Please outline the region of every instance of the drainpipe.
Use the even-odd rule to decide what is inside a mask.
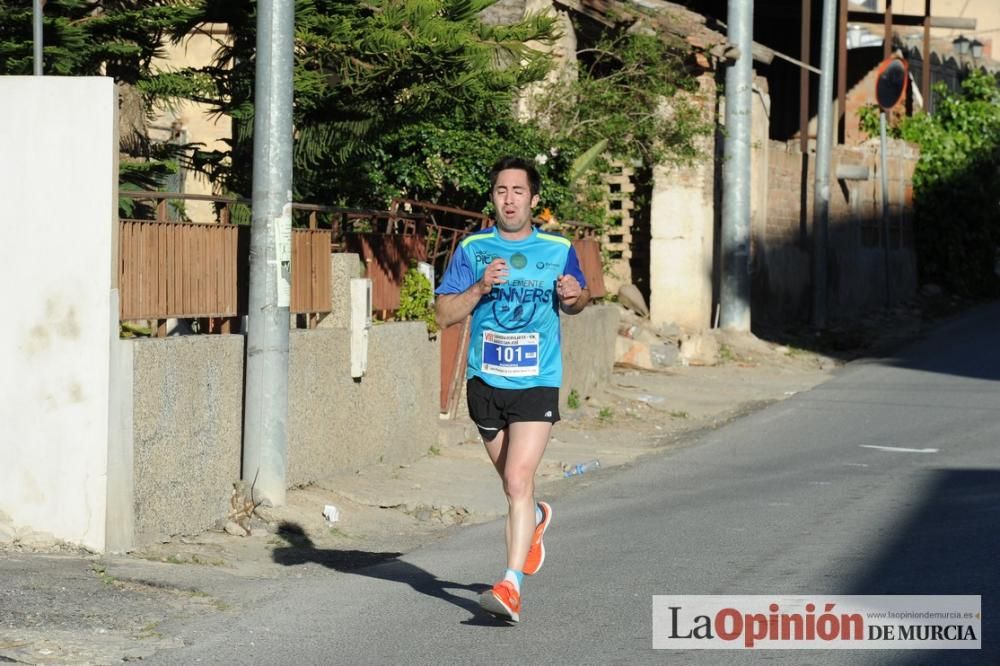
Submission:
[[[246,341],[245,399],[242,478],[253,491],[253,499],[277,506],[284,504],[286,498],[290,279],[291,261],[292,121],[292,88],[294,41],[294,0],[259,0],[257,22],[252,213],[248,323]]]
[[[750,157],[752,102],[752,68],[753,0],[728,0],[728,41],[739,49],[739,58],[728,66],[725,79],[725,125],[721,245],[722,265],[720,291],[720,325],[724,328],[745,332],[750,330],[749,234],[750,226]]]

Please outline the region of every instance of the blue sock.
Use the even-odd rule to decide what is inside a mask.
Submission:
[[[516,590],[520,593],[521,586],[524,576],[523,572],[507,568],[505,570],[503,579],[512,582],[514,585]]]
[[[536,502],[535,511],[536,525],[541,523],[543,519],[543,513],[539,505]]]

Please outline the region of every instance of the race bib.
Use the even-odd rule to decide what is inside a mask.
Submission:
[[[523,376],[537,376],[539,372],[539,333],[504,333],[485,331],[483,337],[481,370],[486,373],[508,377]]]

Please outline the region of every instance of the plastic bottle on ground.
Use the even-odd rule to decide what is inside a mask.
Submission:
[[[569,477],[583,474],[587,472],[593,471],[599,468],[600,464],[599,460],[595,459],[580,463],[571,466],[564,471],[564,476],[568,478]]]

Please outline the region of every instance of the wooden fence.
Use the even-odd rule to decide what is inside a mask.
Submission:
[[[153,320],[171,318],[232,317],[240,314],[237,291],[239,227],[228,225],[131,221],[120,221],[120,315],[122,320]]]
[[[236,225],[122,220],[120,224],[119,252],[120,316],[121,321],[157,321],[157,334],[163,334],[166,318],[205,320],[208,328],[223,332],[233,331],[236,318],[247,314],[249,227]],[[330,254],[331,236],[329,230],[295,229],[292,235],[291,313],[303,315],[310,327],[315,325],[320,314],[330,312]]]
[[[330,262],[331,244],[331,230],[305,229],[294,229],[292,235],[292,272],[290,302],[290,313],[305,315],[309,329],[318,323],[320,314],[328,313],[332,310],[331,297],[331,266]]]
[[[140,204],[154,220],[121,220],[121,320],[126,321],[155,320],[162,334],[166,318],[202,319],[204,330],[233,331],[246,311],[248,286],[249,226],[230,224],[230,220],[249,218],[249,201],[242,199],[154,192],[120,193]],[[330,311],[330,251],[357,251],[373,284],[373,311],[383,320],[399,307],[402,279],[413,261],[429,261],[440,278],[460,240],[470,233],[493,223],[485,214],[420,201],[400,199],[393,202],[388,210],[363,210],[308,204],[292,204],[293,219],[309,228],[293,230],[291,312],[300,315],[300,325],[314,326],[320,315]],[[605,295],[600,246],[590,226],[570,224],[569,229],[593,297]],[[216,206],[217,223],[170,222],[171,203],[189,200],[211,201]]]

